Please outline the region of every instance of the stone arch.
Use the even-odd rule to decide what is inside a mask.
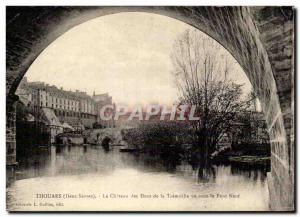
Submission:
[[[101,144],[101,145],[105,151],[109,151],[110,149],[110,147],[112,140],[110,137],[106,136],[102,139]]]
[[[8,165],[16,160],[13,158],[15,142],[14,134],[15,128],[13,123],[15,118],[14,103],[17,98],[14,93],[26,71],[43,50],[58,37],[73,27],[91,19],[106,15],[123,12],[145,12],[159,14],[173,18],[189,24],[212,37],[228,50],[243,68],[259,97],[266,119],[270,134],[272,158],[272,169],[269,181],[273,192],[274,186],[278,186],[276,193],[271,196],[277,197],[281,207],[293,207],[293,199],[288,195],[293,195],[294,171],[294,133],[293,129],[294,113],[293,58],[294,54],[293,45],[294,23],[293,8],[289,7],[167,7],[80,7],[12,7],[7,7],[7,20],[6,65],[7,69],[6,76],[7,108],[7,135]]]

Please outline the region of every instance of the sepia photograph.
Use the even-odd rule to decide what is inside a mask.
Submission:
[[[52,6],[6,6],[6,196],[6,210],[11,213],[18,212],[281,212],[295,212],[295,103],[295,6]]]

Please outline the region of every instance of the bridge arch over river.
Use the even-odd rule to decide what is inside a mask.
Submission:
[[[15,92],[22,78],[32,63],[47,46],[61,35],[73,27],[91,19],[111,14],[125,12],[145,12],[163,15],[176,19],[191,25],[209,35],[225,47],[241,65],[259,97],[269,130],[271,143],[271,172],[268,176],[271,201],[271,207],[280,209],[293,210],[294,206],[294,101],[294,12],[292,7],[141,7],[14,7],[7,7],[6,66],[6,96],[7,100],[6,113],[7,122],[6,126],[7,166],[12,165],[16,162],[15,154],[16,150],[15,135],[15,103],[18,99]]]

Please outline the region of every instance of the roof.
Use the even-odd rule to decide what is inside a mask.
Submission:
[[[28,82],[25,88],[38,90],[42,90],[48,92],[51,96],[55,96],[59,98],[67,98],[77,100],[81,99],[85,99],[92,100],[92,97],[90,96],[85,92],[76,91],[76,92],[60,89],[53,85],[49,85],[41,82]]]
[[[54,126],[63,127],[63,126],[60,122],[58,118],[55,114],[53,110],[49,108],[42,108],[42,111],[48,125]]]
[[[74,131],[75,129],[66,122],[65,121],[62,125],[64,129],[65,128],[70,129]]]
[[[93,97],[89,95],[85,92],[79,91],[78,90],[74,91],[68,90],[70,91],[64,90],[59,88],[54,85],[50,85],[43,82],[28,82],[26,80],[21,83],[23,84],[18,87],[17,91],[21,93],[24,92],[28,94],[31,93],[39,91],[39,90],[47,92],[51,96],[59,98],[64,98],[72,100],[82,100],[93,101],[93,102],[97,101],[108,100],[112,100],[112,97],[107,94],[109,93],[98,94]],[[97,98],[100,97],[99,99]]]

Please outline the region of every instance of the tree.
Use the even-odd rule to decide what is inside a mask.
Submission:
[[[257,104],[258,97],[256,93],[253,88],[252,88],[248,95],[248,99],[251,103],[252,101],[253,111],[257,112],[258,110],[258,104],[257,106],[258,102]]]
[[[222,134],[226,132],[232,125],[239,113],[249,107],[249,102],[242,100],[242,86],[233,82],[228,76],[233,62],[228,60],[227,56],[221,50],[221,46],[210,38],[204,36],[198,32],[186,30],[175,42],[171,57],[173,65],[173,72],[174,80],[180,94],[180,101],[183,103],[196,106],[196,114],[200,117],[200,121],[191,121],[191,125],[195,130],[195,137],[194,152],[200,154],[202,159],[206,161],[208,156],[214,151],[216,145]]]

